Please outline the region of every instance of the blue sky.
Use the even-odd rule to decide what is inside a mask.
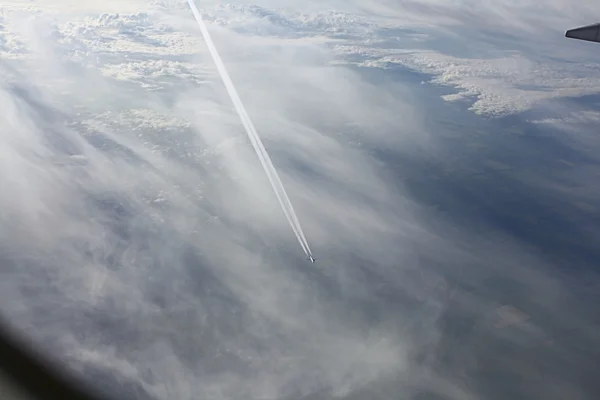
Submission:
[[[137,388],[147,398],[212,399],[349,398],[401,395],[408,399],[590,398],[594,392],[594,305],[597,300],[597,137],[599,76],[597,45],[564,39],[564,30],[600,20],[600,12],[592,1],[402,1],[205,2],[199,4],[239,93],[282,177],[318,262],[307,263],[289,228],[229,100],[184,1],[12,2],[0,6],[1,141],[0,146],[0,258],[0,310],[7,319],[92,383],[119,394]]]

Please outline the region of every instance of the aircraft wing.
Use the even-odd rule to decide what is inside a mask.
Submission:
[[[581,40],[595,42],[600,42],[600,23],[589,25],[583,27],[575,28],[567,31],[565,35],[568,38],[578,39]]]

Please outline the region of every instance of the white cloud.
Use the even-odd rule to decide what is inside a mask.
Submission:
[[[242,33],[277,38],[276,42],[286,37],[303,43],[318,35],[323,43],[330,42],[342,58],[371,68],[399,65],[434,75],[433,82],[455,87],[459,92],[445,96],[446,101],[465,99],[474,103],[470,109],[481,114],[495,116],[523,112],[549,99],[598,93],[598,72],[593,55],[587,58],[593,62],[586,63],[582,60],[585,48],[580,47],[579,54],[564,50],[572,44],[554,31],[548,36],[547,26],[553,17],[562,18],[558,23],[567,24],[560,2],[548,2],[541,7],[509,3],[479,4],[464,3],[451,7],[433,1],[417,5],[408,1],[395,7],[405,11],[403,19],[392,22],[386,19],[365,17],[347,12],[319,10],[313,13],[245,5],[220,5],[207,9],[207,19],[212,25],[226,27]],[[107,59],[106,71],[113,76],[138,79],[147,70],[142,65],[149,62],[140,58],[152,56],[163,59],[153,60],[152,71],[160,64],[169,62],[164,57],[180,56],[175,62],[187,62],[186,57],[205,53],[193,24],[171,26],[174,17],[187,14],[186,8],[169,3],[160,8],[152,7],[150,12],[139,12],[132,14],[107,13],[58,26],[70,49],[75,49],[89,59],[90,54]],[[426,48],[429,42],[445,38],[455,40],[464,37],[461,30],[481,36],[475,39],[485,58],[457,56]],[[501,35],[523,36],[525,43],[514,47],[514,42],[498,43],[489,42],[477,31],[480,27]],[[128,63],[113,65],[106,55],[114,52],[137,53],[141,57]],[[441,23],[435,28],[422,20],[429,10],[429,19]],[[483,13],[476,22],[472,12],[463,7],[473,7]],[[396,39],[396,48],[373,46]],[[550,45],[563,48],[555,55],[546,53]],[[452,22],[437,21],[447,10]],[[18,41],[13,40],[12,53],[18,53]],[[542,14],[545,19],[531,20],[526,18]],[[573,55],[581,63],[574,65],[569,60]],[[482,26],[490,19],[494,24]],[[511,12],[520,17],[509,18]],[[513,23],[510,33],[507,23]],[[413,30],[402,33],[402,29]]]
[[[577,125],[593,123],[600,121],[600,111],[595,111],[588,110],[586,111],[576,111],[564,117],[545,118],[536,120],[530,121],[535,124],[547,124],[554,125],[558,124],[565,125]]]
[[[389,17],[393,9],[399,16],[394,20],[372,17],[367,18],[350,13],[322,10],[308,14],[245,6],[221,6],[214,11],[209,11],[210,21],[249,33],[264,35],[283,35],[300,37],[318,34],[328,37],[339,55],[363,66],[382,67],[396,64],[434,75],[432,82],[456,87],[460,92],[444,96],[446,100],[466,99],[473,101],[472,110],[481,114],[495,116],[519,113],[530,109],[550,99],[599,93],[597,59],[584,44],[569,41],[563,37],[570,24],[585,23],[580,17],[593,15],[592,3],[580,3],[567,14],[565,4],[559,1],[547,1],[540,4],[505,2],[460,2],[450,5],[436,1],[420,2],[405,2],[394,5],[380,1],[372,8],[385,10]],[[453,56],[450,49],[457,40],[468,40],[471,36],[484,57]],[[434,40],[447,41],[449,49],[427,49],[428,43]],[[278,27],[274,30],[258,31],[256,27]],[[388,43],[381,49],[376,45],[396,40],[395,47]],[[558,32],[553,28],[562,24],[565,28]],[[357,11],[352,2],[346,9]],[[337,43],[340,37],[344,38],[343,43]],[[497,40],[488,35],[498,35]]]
[[[2,8],[10,10],[24,11],[42,11],[47,13],[60,14],[70,14],[113,12],[115,11],[124,13],[141,11],[148,6],[148,0],[127,0],[126,2],[115,0],[94,0],[83,2],[75,0],[64,0],[36,2],[32,2],[29,0],[8,0],[2,3]]]
[[[17,326],[35,325],[33,336],[59,342],[52,352],[67,351],[75,364],[112,369],[156,394],[204,393],[213,399],[212,388],[235,398],[253,391],[256,397],[327,389],[346,394],[396,370],[405,361],[403,344],[378,327],[356,330],[345,316],[333,317],[340,304],[327,313],[315,299],[329,296],[297,278],[293,264],[304,263],[252,152],[224,96],[217,88],[194,87],[189,83],[218,80],[190,61],[143,59],[157,54],[145,38],[156,39],[169,31],[141,23],[138,33],[119,42],[120,28],[145,21],[142,17],[108,15],[63,25],[42,14],[43,29],[28,23],[18,33],[31,52],[3,93],[4,125],[12,128],[3,134],[2,185],[15,193],[2,197],[3,227],[18,223],[19,231],[1,236],[16,270],[7,272],[2,292],[4,311]],[[391,206],[387,187],[365,155],[346,149],[326,125],[329,113],[342,124],[356,122],[366,127],[373,112],[385,115],[388,106],[403,104],[391,98],[382,102],[376,99],[376,88],[361,82],[357,75],[321,62],[323,49],[310,43],[290,46],[272,66],[267,54],[286,43],[275,41],[265,46],[256,40],[249,45],[264,56],[232,67],[249,109],[279,161],[283,177],[315,246],[324,259],[344,256],[347,246],[358,248],[367,237],[384,237],[399,228],[401,217],[382,218],[372,201],[382,209]],[[111,78],[132,82],[143,80],[164,91],[173,87],[165,78],[188,84],[182,91],[151,94],[138,86],[122,86],[126,96],[114,90],[120,85]],[[191,318],[188,328],[167,328],[169,318],[177,325],[185,322],[168,310],[182,308]],[[134,329],[118,343],[113,318],[140,319],[134,324],[125,322],[117,329]],[[62,303],[62,307],[44,311],[49,323],[39,326],[39,297],[49,304]],[[160,321],[167,344],[160,345],[149,329],[151,319]],[[79,54],[65,52],[76,40],[85,56],[81,66],[71,67]],[[184,347],[211,346],[208,355],[198,349],[184,357],[177,355]],[[238,48],[226,34],[219,37],[226,54]],[[160,376],[153,383],[142,374],[144,363]],[[23,297],[23,279],[39,296]],[[314,102],[313,97],[336,93],[329,102]],[[191,366],[201,361],[209,371],[202,375]],[[215,275],[214,282],[201,290],[202,280]],[[19,253],[31,254],[30,262],[23,266]],[[221,301],[231,302],[225,313],[217,310]],[[94,318],[80,327],[86,312],[94,313]],[[362,98],[362,88],[373,93],[371,98]],[[362,256],[378,251],[367,245]],[[47,36],[47,26],[54,26],[56,34]],[[356,194],[367,197],[361,200],[344,197]],[[222,290],[222,301],[210,294]],[[74,339],[59,341],[68,331]],[[352,234],[330,235],[338,229]],[[317,180],[298,173],[303,169]],[[37,274],[47,275],[47,279],[35,280]],[[237,308],[242,314],[227,316]],[[100,58],[96,65],[86,60]],[[141,356],[133,350],[140,345]]]
[[[408,51],[404,54],[375,57],[371,60],[362,62],[361,65],[372,67],[383,67],[396,64],[434,75],[432,83],[456,87],[460,92],[443,96],[445,100],[450,101],[475,99],[470,109],[483,115],[498,116],[517,113],[528,110],[545,101],[556,98],[581,96],[600,92],[600,84],[597,83],[600,77],[600,71],[593,65],[568,66],[560,65],[549,65],[540,61],[532,61],[520,53],[508,57],[488,59],[459,58],[434,52],[420,51]]]
[[[518,3],[420,3],[379,1],[367,6],[351,2],[292,2],[286,10],[265,8],[282,3],[208,7],[212,30],[241,95],[282,176],[318,260],[314,266],[304,260],[208,57],[193,21],[182,2],[126,2],[59,2],[43,7],[35,5],[35,21],[21,2],[11,2],[2,30],[19,44],[4,46],[0,69],[7,79],[1,90],[0,179],[0,227],[0,256],[4,263],[0,294],[3,313],[60,357],[66,354],[76,369],[106,370],[160,398],[278,398],[297,395],[369,396],[379,393],[417,398],[426,392],[462,399],[485,397],[491,390],[463,386],[479,360],[486,361],[486,337],[502,336],[521,347],[523,336],[542,344],[548,338],[534,312],[525,309],[532,323],[519,332],[490,333],[482,312],[500,307],[490,276],[520,284],[554,325],[583,326],[585,311],[574,307],[562,281],[545,275],[546,257],[501,232],[470,230],[415,202],[392,168],[407,155],[434,163],[445,163],[429,117],[431,113],[403,83],[373,83],[346,64],[358,63],[375,72],[393,63],[435,75],[434,81],[459,88],[447,100],[474,97],[474,111],[494,115],[521,112],[550,99],[597,92],[592,64],[566,68],[565,61],[546,64],[536,55],[500,48],[495,53],[469,57],[444,54],[434,43],[446,29],[460,27],[475,14],[464,14],[465,6],[486,11],[484,22],[499,17],[495,26],[526,26],[527,17],[506,25],[507,11],[532,11]],[[446,331],[444,319],[456,309],[476,315],[467,347]],[[537,392],[567,387],[571,380],[551,373],[550,383]],[[571,361],[569,352],[558,344],[548,355]],[[535,376],[536,368],[524,361],[519,372]],[[6,60],[22,47],[29,51],[18,59]],[[406,24],[390,18],[406,11]],[[551,21],[562,20],[553,4]],[[423,169],[423,181],[436,174]],[[582,341],[595,343],[584,331]]]
[[[193,63],[185,63],[176,61],[150,60],[148,61],[137,61],[119,64],[109,64],[102,68],[102,72],[107,76],[122,80],[135,80],[142,81],[148,87],[153,87],[149,82],[169,78],[184,81],[188,84],[192,83],[199,84],[205,83],[210,79],[214,80],[215,71],[205,71]],[[154,87],[160,88],[160,84]]]

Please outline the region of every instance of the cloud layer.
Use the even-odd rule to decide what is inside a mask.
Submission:
[[[559,1],[539,5],[504,2],[376,2],[366,7],[355,2],[293,3],[281,10],[280,3],[212,5],[205,9],[222,56],[288,190],[319,263],[305,262],[214,69],[191,16],[179,2],[97,2],[84,9],[67,0],[46,8],[15,1],[2,8],[0,39],[1,107],[0,202],[1,309],[4,316],[62,363],[105,392],[151,399],[386,398],[401,394],[410,399],[590,398],[595,389],[593,301],[597,298],[597,277],[587,267],[595,257],[595,192],[588,187],[596,173],[595,155],[583,151],[595,143],[586,126],[594,121],[594,112],[563,98],[597,93],[595,59],[582,46],[549,55],[545,50],[561,46],[543,37],[555,23],[577,23],[593,3],[583,3],[569,15]],[[489,121],[446,101],[473,101],[468,107],[480,114],[515,117]],[[527,31],[538,46],[514,40]],[[492,35],[510,30],[511,36],[491,40]],[[420,81],[453,86],[441,90]],[[572,66],[571,55],[589,63]],[[579,164],[584,174],[568,168]]]

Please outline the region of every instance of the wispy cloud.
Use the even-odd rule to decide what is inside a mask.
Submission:
[[[589,398],[593,368],[588,357],[596,342],[585,303],[594,296],[593,287],[574,292],[561,267],[570,261],[539,252],[539,243],[507,232],[487,210],[517,193],[513,185],[534,181],[530,194],[518,192],[518,199],[542,195],[550,186],[562,206],[570,198],[518,165],[511,165],[502,155],[485,150],[495,145],[509,151],[520,142],[483,142],[471,132],[491,125],[450,127],[443,102],[427,104],[413,84],[381,75],[388,64],[398,64],[437,76],[433,82],[452,84],[461,91],[445,100],[476,95],[474,110],[492,115],[529,111],[537,102],[594,92],[592,66],[566,68],[566,59],[548,66],[533,56],[496,44],[496,55],[447,54],[438,40],[444,31],[458,34],[482,12],[479,28],[486,21],[525,32],[539,7],[507,3],[401,3],[380,1],[366,7],[356,3],[292,3],[283,11],[275,3],[206,7],[215,38],[241,95],[282,176],[319,263],[312,265],[304,261],[198,35],[191,15],[176,2],[94,4],[86,9],[61,1],[48,10],[26,11],[15,1],[3,15],[3,41],[0,154],[0,251],[2,274],[0,295],[3,314],[57,357],[100,386],[114,385],[114,392],[136,391],[147,398],[341,398],[397,396],[468,399],[517,397]],[[462,165],[494,174],[494,183],[475,187],[477,171],[461,182]],[[561,2],[548,2],[550,18],[560,20]],[[444,139],[459,132],[467,147]],[[390,20],[404,11],[407,22]],[[522,385],[511,372],[528,379]],[[516,10],[527,15],[510,19]]]

